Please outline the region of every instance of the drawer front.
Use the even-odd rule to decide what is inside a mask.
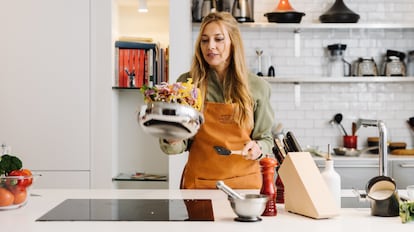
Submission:
[[[414,161],[398,161],[394,160],[393,162],[392,160],[392,175],[396,182],[398,190],[399,189],[404,189],[409,185],[413,185],[414,183]]]

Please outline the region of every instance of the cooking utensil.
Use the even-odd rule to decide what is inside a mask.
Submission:
[[[357,127],[356,123],[354,122],[352,122],[352,136],[355,136],[356,135]]]
[[[303,16],[307,15],[303,12],[289,11],[291,12],[269,12],[264,14],[265,18],[266,16],[268,20],[268,22],[279,23],[300,23]]]
[[[268,18],[268,22],[283,23],[300,23],[301,19],[306,14],[302,12],[297,12],[290,4],[288,0],[280,0],[275,10],[272,12],[265,13],[264,16]]]
[[[214,148],[218,154],[223,155],[232,155],[230,154],[242,155],[242,150],[231,150],[221,146],[214,146]]]
[[[290,151],[293,152],[302,152],[302,149],[295,136],[294,136],[293,132],[289,131],[288,131],[286,135],[287,141],[289,145]]]
[[[361,154],[366,153],[366,152],[371,150],[378,149],[378,146],[374,146],[372,147],[368,147],[360,150],[353,148],[349,148],[341,147],[335,148],[333,149],[335,154],[335,155],[342,156],[358,156]]]
[[[346,137],[348,135],[345,129],[341,123],[342,119],[343,119],[343,115],[340,113],[336,114],[334,117],[334,121],[339,125],[343,132]]]
[[[394,155],[410,155],[410,156],[414,155],[414,149],[398,149],[391,151],[391,154]]]
[[[283,164],[282,163],[286,155],[284,148],[281,141],[277,138],[275,138],[275,145],[272,149],[272,151],[276,158],[279,164]]]
[[[401,51],[387,49],[386,52],[384,62],[382,65],[382,75],[387,76],[406,76],[406,67],[404,61],[406,54],[403,52],[399,52]]]
[[[328,76],[333,77],[339,77],[350,76],[351,72],[351,64],[344,59],[344,52],[346,49],[347,45],[338,43],[336,44],[332,44],[327,46],[327,48],[330,52],[329,53],[329,63]]]
[[[398,193],[396,187],[395,181],[391,177],[385,176],[377,176],[369,180],[366,187],[367,196],[371,199],[371,215],[376,216],[386,216],[384,217],[399,216],[399,200]]]
[[[141,111],[138,113],[137,118],[138,122],[146,133],[147,133],[160,138],[177,140],[190,138],[196,134],[204,120],[203,115],[195,109],[193,107],[176,103],[157,102],[153,102],[141,107]]]
[[[230,197],[235,199],[239,199],[243,200],[245,198],[239,194],[232,189],[228,186],[222,181],[217,181],[216,183],[216,187],[224,192]]]
[[[252,8],[253,10],[253,0],[234,0],[232,10],[232,14],[235,19],[239,22],[254,22],[253,17]]]
[[[282,160],[283,162],[283,160],[286,156],[287,155],[286,152],[285,147],[284,149],[282,141],[277,138],[275,140],[276,147],[279,149],[281,156],[282,154]],[[281,163],[282,163],[282,162],[278,162]]]
[[[203,0],[202,6],[201,9],[201,20],[205,17],[210,13],[212,8],[212,4],[211,0]]]
[[[355,23],[359,21],[360,16],[348,8],[343,1],[344,0],[336,0],[335,2],[330,9],[319,17],[320,22],[325,23]]]
[[[234,220],[244,222],[253,222],[262,220],[260,217],[266,209],[266,205],[268,201],[269,197],[263,194],[245,194],[244,199],[240,199],[228,197],[228,199],[232,208],[234,212],[238,217]]]
[[[354,71],[353,75],[356,76],[378,76],[378,71],[377,66],[375,62],[374,58],[364,58],[360,57],[354,64]]]

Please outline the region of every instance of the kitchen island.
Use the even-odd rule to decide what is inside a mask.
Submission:
[[[119,231],[123,232],[134,231],[180,231],[215,232],[222,231],[253,232],[287,231],[291,232],[300,231],[316,231],[320,232],[327,231],[360,231],[369,232],[394,231],[411,230],[414,223],[402,224],[399,217],[371,217],[369,208],[342,208],[339,215],[333,218],[316,220],[284,211],[283,204],[277,204],[278,216],[262,217],[263,221],[255,222],[238,222],[234,220],[236,216],[232,210],[225,194],[219,190],[123,190],[101,189],[33,189],[28,203],[19,209],[0,211],[0,231],[53,232],[104,231]],[[36,221],[36,220],[66,199],[211,199],[214,216],[214,221]],[[348,197],[353,196],[351,191],[342,190],[342,195]],[[247,190],[239,192],[252,193],[257,193],[257,191]]]

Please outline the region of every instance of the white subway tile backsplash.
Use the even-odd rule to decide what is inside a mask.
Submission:
[[[303,147],[307,145],[317,146],[326,151],[328,142],[333,147],[342,145],[342,139],[340,129],[328,123],[336,113],[342,113],[344,117],[343,123],[349,133],[351,132],[351,123],[359,118],[375,119],[384,120],[389,131],[389,138],[394,141],[402,141],[407,143],[409,148],[414,146],[414,133],[407,125],[406,120],[414,115],[414,83],[351,83],[300,83],[300,105],[295,105],[294,83],[271,83],[272,90],[271,103],[275,112],[275,123],[283,123],[285,131],[292,130]],[[309,77],[326,76],[327,70],[327,45],[337,43],[347,44],[347,48],[344,54],[345,59],[351,63],[361,57],[373,57],[380,72],[384,55],[387,49],[391,49],[406,52],[414,49],[414,29],[300,29],[300,56],[295,58],[294,37],[292,29],[283,29],[253,28],[241,27],[247,61],[250,69],[254,72],[258,71],[256,48],[264,49],[262,63],[269,64],[267,56],[271,56],[271,64],[275,67],[276,77]],[[414,0],[345,0],[346,5],[353,11],[361,16],[359,23],[370,23],[403,24],[414,23]],[[331,7],[335,0],[290,0],[291,5],[298,11],[306,12],[306,16],[302,17],[302,23],[319,22],[319,17]],[[256,22],[267,22],[267,18],[262,15],[267,12],[273,11],[279,1],[271,0],[255,0],[254,15]],[[366,138],[378,136],[378,128],[361,128],[358,132],[358,147],[366,146]],[[197,29],[193,34],[193,39],[197,34]],[[262,70],[267,74],[267,67]]]

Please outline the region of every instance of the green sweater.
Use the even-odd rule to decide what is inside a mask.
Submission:
[[[266,81],[251,73],[248,76],[250,90],[253,96],[255,104],[254,105],[254,127],[252,131],[251,138],[252,140],[256,140],[262,148],[263,154],[268,154],[272,155],[272,148],[274,144],[271,132],[271,129],[273,125],[274,112],[270,104],[270,100],[271,90],[270,86]],[[214,72],[208,76],[208,87],[205,101],[222,103],[224,102],[223,87]],[[178,154],[187,150],[189,141],[185,140],[180,143],[168,144],[162,139],[160,139],[160,147],[163,152],[167,154]],[[183,73],[177,80],[177,82],[186,82],[189,77],[189,73]]]

